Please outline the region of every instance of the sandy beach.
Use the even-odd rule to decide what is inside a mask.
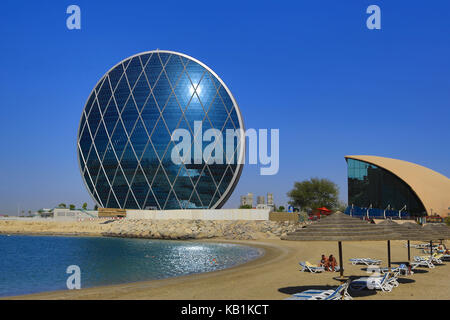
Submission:
[[[338,273],[327,272],[316,274],[301,272],[297,262],[307,260],[313,263],[317,263],[322,253],[338,255],[336,242],[303,242],[280,240],[261,240],[231,241],[220,239],[214,239],[208,241],[238,243],[263,248],[265,252],[264,256],[245,264],[229,269],[213,272],[167,279],[75,290],[58,291],[6,298],[10,299],[169,299],[210,299],[229,300],[238,299],[275,300],[284,299],[294,293],[309,289],[328,289],[336,286],[340,283],[333,279]],[[365,290],[352,295],[355,300],[378,299],[382,300],[415,299],[444,300],[450,299],[450,291],[449,262],[432,269],[418,267],[414,275],[399,278],[400,286],[389,293],[371,290]],[[387,259],[387,242],[343,242],[345,276],[368,276],[363,266],[352,266],[347,259],[357,257],[369,257],[382,260],[385,267]],[[394,265],[407,260],[407,250],[404,246],[405,241],[391,241],[392,260]],[[423,255],[422,251],[411,248],[411,255]]]

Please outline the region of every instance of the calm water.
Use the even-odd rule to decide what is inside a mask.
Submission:
[[[0,235],[0,296],[6,296],[56,290],[67,289],[66,280],[70,275],[66,273],[66,268],[70,265],[78,265],[81,270],[81,288],[104,285],[126,283],[138,281],[158,279],[196,273],[218,270],[244,263],[261,255],[262,251],[258,249],[239,245],[191,242],[185,241],[166,241],[139,239],[109,238],[101,237],[73,237]]]

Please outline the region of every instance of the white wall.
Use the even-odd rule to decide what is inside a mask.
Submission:
[[[130,210],[126,209],[126,219],[162,219],[160,220],[169,219],[178,219],[201,220],[269,220],[269,215],[270,209],[197,209],[175,210],[165,210],[161,211],[157,210]]]

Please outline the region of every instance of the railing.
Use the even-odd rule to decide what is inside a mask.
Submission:
[[[345,211],[345,214],[352,216],[361,218],[376,219],[387,219],[385,218],[394,219],[411,219],[410,215],[407,211],[397,210],[391,210],[375,208],[368,208],[352,206],[348,206]]]

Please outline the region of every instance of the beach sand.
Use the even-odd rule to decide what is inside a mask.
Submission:
[[[242,265],[224,270],[213,272],[167,279],[83,289],[52,292],[14,297],[8,299],[170,299],[217,299],[221,300],[246,299],[264,300],[269,299],[285,299],[294,293],[309,289],[327,289],[338,286],[339,282],[333,279],[338,273],[326,272],[315,274],[300,271],[299,261],[307,260],[313,263],[317,263],[322,253],[327,255],[332,254],[338,259],[337,242],[305,242],[278,240],[244,241],[230,241],[214,239],[210,242],[221,242],[238,243],[263,248],[265,252],[264,256]],[[372,290],[365,290],[353,295],[354,299],[386,299],[390,300],[401,299],[450,299],[450,264],[448,262],[433,269],[417,268],[414,275],[399,278],[400,286],[389,293]],[[387,256],[387,242],[343,242],[343,257],[346,276],[368,276],[363,266],[354,266],[349,263],[349,258],[366,257],[383,260],[383,265],[386,266]],[[404,246],[405,241],[391,241],[391,254],[393,265],[407,261],[407,250]],[[411,256],[423,254],[421,250],[411,248]]]

